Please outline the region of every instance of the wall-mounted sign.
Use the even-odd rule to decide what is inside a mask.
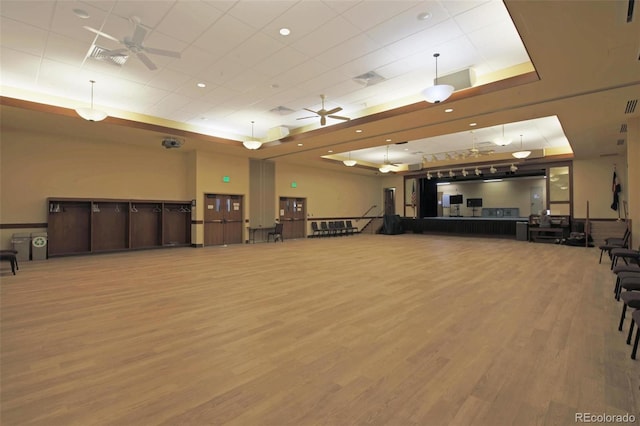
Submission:
[[[223,176],[222,181],[225,183],[229,183],[230,181],[230,177],[228,176]]]
[[[297,188],[297,182],[293,181],[292,183],[291,181],[291,188]]]

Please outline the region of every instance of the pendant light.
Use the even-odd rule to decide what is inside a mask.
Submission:
[[[528,157],[531,153],[531,151],[527,151],[522,149],[523,148],[522,137],[524,135],[520,135],[521,142],[520,151],[514,152],[513,151],[512,156],[518,159],[523,159]]]
[[[506,146],[510,144],[511,144],[512,141],[509,139],[505,137],[504,128],[504,123],[502,126],[502,136],[497,138],[494,142],[497,145],[502,146]]]
[[[449,98],[454,91],[454,87],[450,85],[438,85],[438,70],[437,65],[438,61],[439,53],[434,53],[433,57],[434,56],[436,64],[436,72],[435,83],[434,85],[423,90],[422,94],[426,101],[430,103],[439,103]]]
[[[244,147],[250,150],[255,150],[259,149],[262,145],[261,141],[255,139],[254,134],[254,121],[251,121],[252,127],[251,139],[250,139],[243,141],[243,143]]]
[[[390,172],[392,170],[388,160],[389,156],[389,147],[387,144],[386,151],[387,151],[386,156],[384,160],[384,164],[378,169],[380,172],[385,174]]]
[[[91,121],[100,121],[104,120],[107,116],[105,112],[98,110],[94,109],[94,103],[93,105],[94,95],[94,88],[95,80],[89,80],[91,84],[91,108],[78,108],[75,110],[79,116],[86,120]]]
[[[356,160],[352,160],[351,157],[351,152],[349,152],[349,156],[348,160],[343,160],[343,164],[348,167],[352,167],[356,165],[357,164]]]

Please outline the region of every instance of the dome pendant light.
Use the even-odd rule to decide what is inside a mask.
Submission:
[[[94,109],[93,101],[94,95],[93,91],[95,82],[94,80],[89,80],[91,84],[91,108],[78,108],[75,110],[79,116],[86,120],[91,121],[100,121],[104,120],[107,116],[105,112]]]
[[[243,143],[244,147],[250,150],[255,150],[259,149],[262,145],[261,141],[255,139],[254,134],[254,121],[251,121],[252,127],[252,132],[251,139],[243,141]]]
[[[531,153],[531,151],[527,151],[523,150],[522,135],[520,135],[521,141],[520,151],[514,152],[513,151],[512,156],[518,159],[523,159],[528,157]]]
[[[505,127],[503,123],[502,128],[502,136],[498,138],[494,141],[495,144],[499,146],[506,146],[510,144],[511,144],[512,140],[505,137],[504,127]]]
[[[434,57],[436,62],[436,70],[435,85],[427,88],[422,91],[422,94],[426,101],[430,103],[439,103],[444,101],[450,97],[454,90],[454,87],[450,85],[438,85],[438,72],[437,65],[438,61],[439,53],[434,53]]]
[[[351,152],[349,152],[349,156],[348,160],[343,160],[343,164],[348,167],[352,167],[356,165],[357,164],[356,160],[352,160],[351,157]]]

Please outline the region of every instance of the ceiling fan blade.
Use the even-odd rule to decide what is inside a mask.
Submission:
[[[136,24],[135,27],[134,33],[132,37],[131,42],[136,45],[141,45],[145,38],[147,33],[147,31],[144,27],[139,24]]]
[[[318,115],[318,112],[310,109],[308,108],[302,108],[305,110],[315,114]]]
[[[309,116],[297,118],[297,120],[307,119],[311,118],[315,118],[318,116],[316,115],[312,116]]]
[[[144,51],[148,53],[153,54],[176,58],[180,58],[182,56],[179,52],[160,49],[153,48],[149,47],[143,47]]]
[[[326,118],[323,114],[323,116],[321,116],[320,124],[323,126],[326,125]]]
[[[129,50],[125,48],[119,48],[121,49],[110,50],[109,52],[109,56],[128,56],[128,54]]]
[[[116,42],[121,43],[121,41],[114,37],[108,34],[88,26],[83,26],[83,28],[89,31],[106,38]]]
[[[345,120],[350,120],[350,118],[349,117],[333,115],[332,115],[327,116],[334,119]]]
[[[324,115],[329,115],[334,114],[342,110],[342,108],[341,107],[337,107],[327,111],[326,111]]]
[[[146,65],[149,70],[156,70],[157,66],[143,53],[139,52],[140,53],[136,53],[136,56]]]

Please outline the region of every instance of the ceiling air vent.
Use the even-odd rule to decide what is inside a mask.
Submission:
[[[125,54],[120,53],[114,54],[109,50],[105,48],[95,45],[94,45],[88,56],[91,58],[104,62],[106,62],[117,66],[121,66],[125,64],[129,56]]]
[[[278,106],[270,110],[270,112],[280,115],[288,115],[294,112],[294,110],[284,106]]]
[[[626,133],[627,131],[627,125],[626,123],[622,123],[620,129],[620,133]]]
[[[374,71],[371,71],[355,77],[354,76],[353,80],[358,83],[366,87],[372,86],[386,80],[386,79],[378,74]]]
[[[638,102],[637,98],[636,100],[629,100],[627,103],[625,110],[625,114],[630,114],[634,113]]]

